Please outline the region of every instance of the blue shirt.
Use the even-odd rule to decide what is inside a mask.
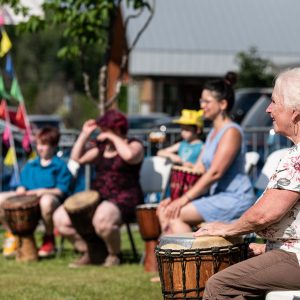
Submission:
[[[189,162],[193,164],[195,164],[201,151],[203,145],[202,141],[198,141],[200,142],[193,144],[187,143],[189,142],[183,140],[183,141],[180,142],[180,145],[178,150],[178,154],[181,159],[185,162]]]
[[[64,195],[64,199],[68,194],[72,178],[72,176],[67,167],[67,164],[61,159],[54,155],[49,165],[43,167],[40,162],[40,157],[37,158],[26,163],[21,173],[20,179],[21,183],[20,186],[24,186],[27,190],[31,190],[41,188],[58,188]]]

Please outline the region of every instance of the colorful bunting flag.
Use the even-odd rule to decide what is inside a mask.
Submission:
[[[9,166],[13,166],[17,163],[16,156],[15,148],[14,147],[10,147],[5,157],[4,161],[4,165]]]
[[[0,26],[2,26],[6,23],[5,22],[4,16],[2,11],[0,11]]]
[[[28,160],[31,160],[36,158],[37,157],[37,153],[34,151],[32,151],[28,157]]]
[[[6,91],[3,78],[0,74],[0,96],[5,99],[10,99],[10,96],[8,92]]]
[[[14,72],[13,64],[12,59],[10,54],[8,53],[6,57],[5,70],[7,74],[8,74],[10,78],[13,78]]]
[[[11,135],[11,131],[9,126],[7,123],[6,125],[2,135],[2,141],[5,146],[8,147],[10,146],[10,142],[12,137]]]
[[[20,102],[24,102],[24,99],[22,94],[17,80],[16,77],[14,77],[11,88],[10,92],[11,96],[12,96],[17,100]]]
[[[30,141],[30,137],[27,131],[26,131],[23,137],[22,142],[22,146],[24,150],[28,153],[32,150]]]
[[[7,111],[7,104],[5,100],[2,100],[0,104],[0,119],[6,120],[4,119],[6,119]]]
[[[22,102],[21,104],[19,104],[15,118],[15,122],[18,127],[25,129],[26,127],[25,116],[26,118],[25,114],[25,110],[24,105]]]
[[[10,179],[9,185],[11,190],[15,190],[20,184],[20,178],[18,169],[15,168],[12,175]]]
[[[2,36],[0,44],[0,57],[2,57],[11,49],[12,45],[12,44],[5,30],[2,27],[1,32]]]

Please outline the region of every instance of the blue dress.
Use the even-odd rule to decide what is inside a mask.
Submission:
[[[192,202],[205,221],[209,222],[214,221],[231,221],[240,217],[249,207],[253,205],[256,199],[253,190],[249,177],[245,173],[245,147],[242,141],[242,146],[231,165],[219,181],[215,182],[210,188],[208,194]],[[209,169],[212,163],[217,148],[223,135],[227,129],[234,127],[238,129],[243,136],[241,127],[235,123],[229,123],[222,128],[211,141],[211,137],[214,131],[215,130],[211,130],[208,135],[202,155],[202,162],[207,170]]]

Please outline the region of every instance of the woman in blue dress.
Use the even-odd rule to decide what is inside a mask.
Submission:
[[[164,233],[182,233],[191,231],[191,226],[199,224],[200,222],[223,221],[230,221],[239,218],[248,208],[254,204],[255,198],[250,180],[244,171],[245,165],[245,149],[243,141],[243,133],[241,127],[230,119],[229,113],[234,103],[234,92],[230,83],[224,80],[214,80],[206,83],[203,88],[200,103],[204,113],[204,117],[212,121],[213,126],[208,135],[203,149],[195,166],[195,169],[201,169],[205,168],[205,172],[192,188],[179,198],[172,201],[169,198],[161,202],[158,209],[158,213]]]

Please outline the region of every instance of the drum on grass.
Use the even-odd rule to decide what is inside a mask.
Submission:
[[[148,272],[157,272],[158,269],[155,254],[155,248],[158,243],[158,239],[161,233],[160,224],[156,212],[158,204],[144,204],[142,205],[138,205],[136,209],[137,216],[137,220],[139,227],[140,233],[145,243],[144,271]]]
[[[187,167],[177,166],[173,166],[171,172],[170,185],[171,195],[170,195],[172,200],[176,199],[180,197],[192,187],[201,176],[201,173],[193,170],[193,169]]]
[[[64,203],[64,207],[68,214],[71,220],[72,224],[80,236],[86,241],[89,255],[92,264],[100,264],[104,262],[106,257],[108,253],[104,242],[95,232],[92,222],[93,217],[97,207],[100,202],[100,194],[96,191],[84,191],[75,194],[67,198]]]
[[[163,295],[164,299],[201,299],[204,289],[206,281],[214,274],[224,269],[233,264],[246,259],[247,246],[243,243],[241,238],[224,238],[216,236],[206,236],[195,238],[192,233],[177,235],[167,235],[162,237],[158,246],[155,251],[158,265]]]
[[[30,261],[34,261],[38,260],[38,254],[35,240],[34,236],[34,232],[38,224],[41,215],[39,203],[39,198],[36,196],[29,196],[21,195],[19,196],[13,196],[6,199],[3,203],[4,214],[5,220],[13,234],[15,234],[17,238],[17,245],[16,260],[25,262]]]

